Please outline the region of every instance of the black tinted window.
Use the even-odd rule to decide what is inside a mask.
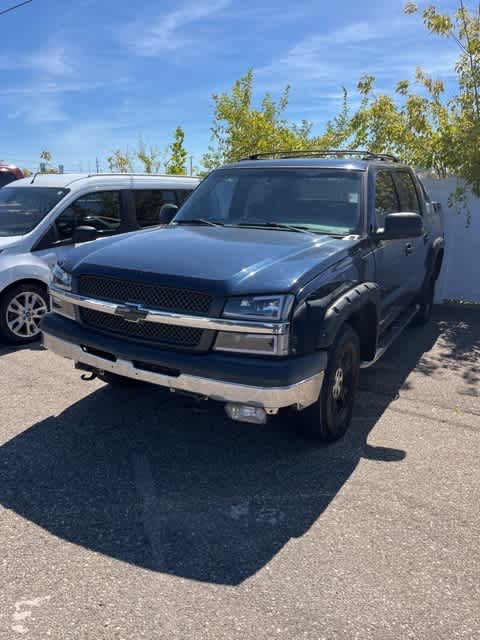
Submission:
[[[183,204],[191,194],[193,190],[187,189],[189,190],[177,190],[177,194],[178,202],[179,205]]]
[[[384,216],[390,213],[399,212],[399,204],[391,172],[381,171],[376,174],[375,197],[375,208],[377,220],[377,224],[382,227],[384,223]]]
[[[24,187],[13,187],[0,188],[0,237],[22,235],[32,231],[37,225],[66,194],[69,190],[55,188],[30,186]]]
[[[412,212],[421,213],[421,209],[419,203],[417,194],[413,180],[410,174],[405,171],[398,171],[396,174],[396,180],[400,198],[400,203],[402,211],[407,212]]]
[[[261,226],[273,222],[307,227],[319,233],[333,233],[346,234],[351,233],[359,226],[363,173],[355,171],[341,171],[321,169],[279,169],[238,169],[213,171],[196,189],[175,218],[176,222],[200,218],[236,225]]]
[[[16,180],[16,176],[11,172],[5,171],[1,171],[0,174],[0,188]]]
[[[137,220],[139,227],[146,227],[159,224],[158,220],[161,207],[166,203],[177,204],[176,193],[172,190],[137,190],[133,191],[135,203]]]
[[[100,236],[112,233],[117,230],[121,223],[120,193],[117,191],[108,191],[106,192],[96,192],[84,195],[79,198],[73,203],[57,218],[56,227],[59,241],[70,240],[75,229],[80,226],[87,226],[94,227]]]

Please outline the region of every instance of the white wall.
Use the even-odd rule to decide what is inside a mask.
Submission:
[[[442,206],[445,231],[445,256],[442,270],[436,291],[436,302],[442,302],[446,300],[462,300],[480,303],[480,200],[470,194],[466,200],[471,213],[470,226],[466,226],[466,213],[457,213],[457,209],[448,208],[448,198],[457,186],[456,178],[448,178],[444,180],[438,180],[424,177],[423,181],[432,200],[440,202]]]

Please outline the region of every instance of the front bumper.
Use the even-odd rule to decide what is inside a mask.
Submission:
[[[218,379],[203,377],[179,371],[177,375],[169,375],[148,369],[148,363],[132,359],[128,360],[115,356],[113,361],[106,351],[103,358],[98,352],[94,353],[88,346],[74,343],[51,334],[43,328],[43,343],[46,348],[59,355],[91,368],[159,385],[174,390],[191,393],[217,401],[263,408],[268,413],[276,413],[280,408],[292,406],[302,409],[314,403],[319,397],[324,375],[323,369],[286,386],[263,386],[239,383]]]

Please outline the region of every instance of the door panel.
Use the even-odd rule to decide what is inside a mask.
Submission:
[[[405,240],[379,240],[375,242],[374,250],[376,273],[376,279],[381,289],[382,303],[381,324],[388,326],[404,308],[406,294],[405,285],[405,273],[407,257],[405,251]],[[375,200],[376,230],[383,228],[386,214],[400,212],[400,203],[391,170],[381,170],[376,172],[375,181]]]
[[[425,267],[428,248],[428,238],[425,234],[419,237],[406,240],[405,244],[409,246],[407,254],[406,268],[405,272],[407,293],[410,301],[413,299],[422,287],[425,275]],[[426,213],[422,204],[422,200],[418,193],[417,188],[410,172],[406,170],[398,170],[394,172],[394,177],[400,201],[401,210],[407,212],[412,212],[424,216]]]

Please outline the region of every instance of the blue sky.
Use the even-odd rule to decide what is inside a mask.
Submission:
[[[208,144],[213,110],[211,94],[226,90],[251,67],[255,70],[258,95],[268,90],[277,96],[284,84],[291,84],[291,99],[287,115],[291,120],[311,119],[317,132],[340,107],[342,84],[353,90],[361,74],[374,73],[380,90],[391,91],[398,79],[412,77],[416,64],[449,81],[457,51],[451,41],[427,35],[418,16],[404,16],[402,0],[285,1],[281,0],[180,0],[172,1],[128,0],[34,0],[31,4],[0,17],[0,102],[2,125],[0,132],[0,159],[35,169],[41,149],[49,148],[56,162],[62,162],[68,170],[93,170],[97,156],[105,170],[105,158],[114,147],[134,147],[141,135],[145,142],[165,149],[177,124],[186,130],[186,144],[197,166]],[[455,0],[442,0],[435,4],[444,9],[457,5]],[[0,9],[15,4],[15,0],[0,0]]]

